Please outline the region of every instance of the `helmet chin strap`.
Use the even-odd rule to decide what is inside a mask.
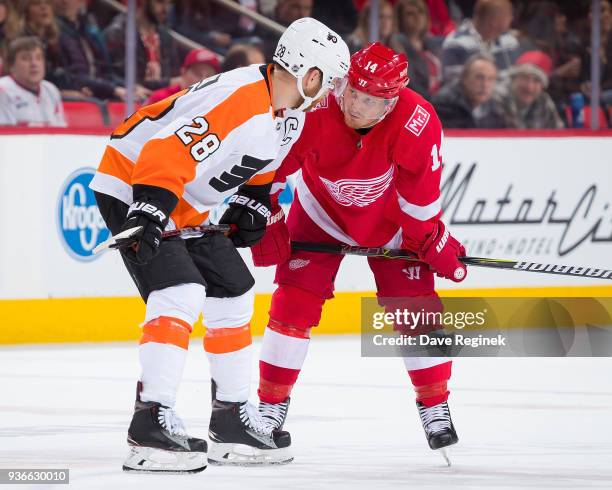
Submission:
[[[304,100],[303,103],[295,110],[303,111],[313,104],[313,102],[318,99],[324,94],[327,89],[328,88],[322,85],[320,89],[314,97],[308,97],[304,92],[302,83],[303,79],[303,75],[296,77],[297,87],[299,92],[301,96]]]

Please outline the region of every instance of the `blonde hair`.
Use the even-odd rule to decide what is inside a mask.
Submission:
[[[4,35],[6,40],[10,41],[18,36],[22,32],[23,28],[23,20],[19,13],[15,7],[14,3],[10,0],[0,0],[0,4],[4,4],[7,10],[6,18],[3,24]]]
[[[39,37],[43,40],[51,43],[55,43],[59,38],[60,30],[55,19],[53,15],[50,25],[45,27],[45,29],[43,33],[39,35],[39,33],[34,31],[30,22],[29,21],[29,16],[28,11],[31,4],[35,2],[40,2],[46,0],[23,0],[21,5],[22,9],[23,20],[25,27],[29,29],[32,33]],[[51,4],[51,0],[47,0],[50,4]]]

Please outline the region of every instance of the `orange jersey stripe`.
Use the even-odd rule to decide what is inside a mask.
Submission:
[[[173,134],[164,138],[156,138],[151,140],[144,145],[141,151],[132,176],[132,184],[145,184],[164,188],[174,193],[177,197],[181,198],[185,184],[194,179],[198,162],[192,155],[191,149],[203,139],[211,135],[216,135],[221,145],[228,134],[256,115],[270,112],[270,99],[265,80],[260,80],[240,87],[236,90],[226,99],[202,116],[208,124],[208,131],[201,135],[190,133],[190,145],[185,145],[177,135]],[[197,116],[194,120],[194,126],[198,126],[196,122]]]
[[[141,345],[149,342],[153,342],[165,344],[171,344],[187,350],[189,342],[189,338],[192,328],[187,322],[176,318],[162,316],[146,323],[143,328],[143,333],[140,340]]]
[[[246,347],[252,343],[250,328],[250,323],[243,326],[235,328],[217,328],[215,329],[207,328],[203,342],[205,351],[209,353],[218,354],[228,353],[237,351]]]
[[[192,226],[197,226],[202,224],[208,216],[208,212],[201,213],[191,206],[188,202],[181,198],[173,212],[171,213],[171,217],[177,228],[182,228]]]
[[[262,185],[267,184],[272,182],[274,178],[276,172],[274,171],[270,171],[272,172],[267,172],[262,174],[258,174],[252,177],[247,183],[247,184],[252,185]]]
[[[112,134],[110,139],[117,138],[122,138],[128,134],[139,124],[145,120],[155,120],[164,116],[168,111],[172,109],[177,98],[187,93],[189,89],[185,89],[167,98],[150,105],[148,105],[138,110],[118,126]]]
[[[111,146],[107,146],[98,169],[102,173],[114,176],[129,185],[131,185],[131,176],[133,169],[133,162],[132,162],[118,151]]]

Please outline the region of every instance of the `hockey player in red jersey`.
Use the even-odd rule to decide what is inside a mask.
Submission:
[[[324,302],[333,296],[334,280],[343,256],[291,250],[288,241],[335,243],[373,247],[408,248],[417,253],[422,262],[408,264],[400,260],[369,258],[368,262],[376,280],[378,301],[388,311],[426,305],[428,310],[440,311],[441,303],[434,289],[434,273],[456,282],[462,281],[468,271],[457,258],[465,254],[464,248],[449,232],[441,221],[440,183],[443,136],[441,124],[432,106],[418,94],[407,87],[407,58],[376,42],[353,55],[346,87],[340,96],[327,98],[316,110],[306,115],[296,113],[291,126],[296,132],[286,134],[285,157],[276,175],[273,191],[281,191],[287,176],[301,169],[297,179],[295,197],[286,222],[279,206],[275,203],[264,239],[252,248],[255,266],[277,265],[275,281],[278,285],[273,295],[269,323],[265,331],[260,361],[260,411],[275,427],[282,428],[286,417],[292,388],[296,382],[307,353],[311,328],[318,324]],[[404,362],[415,390],[417,406],[430,448],[440,449],[458,442],[447,403],[451,363],[447,359],[405,357]]]

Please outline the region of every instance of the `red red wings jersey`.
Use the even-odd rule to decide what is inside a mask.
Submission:
[[[363,134],[346,126],[340,109],[334,98],[328,97],[319,109],[306,114],[298,113],[287,114],[284,145],[281,150],[282,164],[276,175],[273,191],[282,188],[286,177],[301,168],[302,172],[297,181],[296,195],[308,215],[328,234],[344,243],[363,246],[399,246],[403,238],[412,249],[422,242],[441,213],[440,190],[442,130],[440,122],[432,106],[413,90],[403,89],[395,109],[380,122]]]

